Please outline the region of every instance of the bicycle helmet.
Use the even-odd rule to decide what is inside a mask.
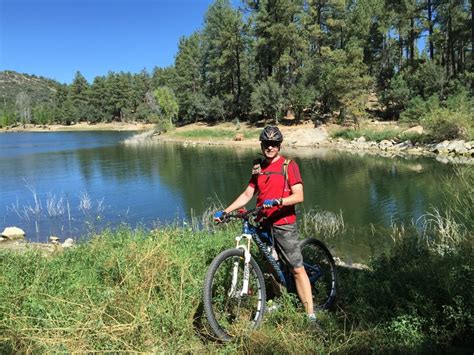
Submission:
[[[261,141],[273,141],[281,143],[283,140],[283,136],[281,132],[278,127],[274,126],[266,126],[261,133],[259,139]]]

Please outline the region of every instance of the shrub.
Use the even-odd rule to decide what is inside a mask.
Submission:
[[[414,123],[416,124],[420,122],[426,114],[432,112],[432,110],[439,108],[439,100],[436,96],[432,96],[427,100],[423,100],[420,96],[416,96],[408,101],[406,110],[401,114],[400,121],[408,123]]]
[[[458,111],[453,111],[447,108],[439,108],[432,111],[423,117],[422,123],[429,129],[431,138],[438,141],[456,139],[470,139],[470,137],[473,125],[472,119],[466,112]]]

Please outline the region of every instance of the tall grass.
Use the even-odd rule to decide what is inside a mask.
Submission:
[[[29,223],[33,223],[38,241],[41,235],[46,237],[46,233],[55,234],[68,232],[70,236],[73,236],[73,214],[75,210],[71,209],[71,204],[68,194],[58,195],[49,192],[43,198],[38,194],[34,185],[25,181],[25,186],[31,193],[32,201],[25,204],[20,204],[19,200],[7,207],[7,211],[12,213],[17,216],[20,220]],[[104,203],[105,197],[94,201],[86,191],[80,191],[77,197],[78,200],[77,211],[81,213],[85,219],[85,223],[90,227],[95,227],[94,222],[100,220],[106,208]],[[47,224],[48,231],[43,230]]]
[[[401,131],[396,129],[376,130],[365,128],[362,129],[355,130],[347,129],[340,129],[335,131],[331,133],[331,136],[335,138],[343,138],[349,140],[361,137],[365,137],[368,141],[377,141],[388,140],[397,138]]]
[[[237,133],[242,134],[245,139],[258,138],[260,132],[257,130],[240,130],[214,129],[210,130],[202,129],[194,129],[196,130],[180,131],[176,131],[171,134],[178,137],[184,138],[211,139],[225,139],[230,140],[234,139]]]
[[[324,241],[328,241],[333,238],[344,233],[344,222],[342,214],[342,211],[338,214],[328,211],[319,211],[314,210],[304,213],[300,221],[299,226],[303,236],[313,236]]]
[[[455,220],[459,228],[445,228],[436,223],[426,224],[423,230],[414,225],[392,227],[393,248],[371,260],[371,270],[338,269],[338,305],[335,312],[319,312],[319,317],[324,333],[317,332],[307,322],[296,296],[284,293],[279,311],[267,315],[262,327],[253,332],[244,334],[231,343],[223,344],[214,341],[202,316],[201,293],[206,270],[212,259],[222,250],[234,246],[233,236],[240,231],[237,224],[230,224],[217,228],[201,219],[169,226],[158,226],[153,230],[122,228],[115,231],[106,231],[72,249],[46,257],[32,250],[22,254],[0,251],[0,330],[0,353],[118,352],[183,353],[362,353],[418,353],[471,352],[474,345],[472,304],[473,264],[472,250],[473,234],[469,226],[460,221],[472,212],[472,206],[460,216],[455,214],[456,206],[431,218]],[[338,236],[347,232],[340,216],[321,213],[304,217],[301,227],[312,233],[316,230]],[[436,233],[457,238],[437,240],[436,244],[431,243]],[[439,252],[441,244],[449,246]],[[458,196],[464,202],[465,193]]]

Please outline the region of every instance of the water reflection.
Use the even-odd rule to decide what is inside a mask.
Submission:
[[[65,139],[69,144],[49,144],[43,135],[42,149],[19,147],[21,154],[0,154],[0,219],[0,228],[14,224],[26,229],[29,235],[36,235],[34,222],[22,220],[5,206],[32,204],[31,192],[26,189],[24,179],[35,187],[39,197],[45,202],[48,193],[67,196],[72,215],[66,220],[54,219],[56,233],[78,234],[83,232],[84,218],[95,226],[116,225],[124,221],[133,225],[140,223],[150,226],[158,219],[165,221],[188,217],[192,210],[198,216],[213,202],[228,203],[244,189],[250,177],[252,162],[259,152],[255,149],[242,149],[174,144],[132,145],[116,144],[127,135],[80,135],[70,132],[59,137],[52,135],[49,139]],[[348,233],[340,240],[332,242],[340,253],[348,253],[348,257],[367,255],[374,249],[378,249],[388,242],[386,236],[373,234],[371,226],[389,227],[392,223],[416,221],[431,205],[441,206],[440,182],[443,177],[452,175],[452,167],[425,158],[385,158],[320,150],[299,148],[283,151],[299,163],[304,182],[305,200],[299,211],[320,210],[342,213]],[[98,217],[95,210],[87,215],[78,209],[81,192],[87,192],[93,203],[104,199],[105,210]],[[46,239],[53,230],[48,224],[52,219],[44,215],[38,223],[42,231],[40,238]],[[0,134],[0,148],[4,138]],[[9,151],[13,149],[9,140]]]

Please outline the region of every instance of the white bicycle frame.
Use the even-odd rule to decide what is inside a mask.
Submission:
[[[244,272],[242,284],[242,288],[239,295],[240,297],[248,294],[249,283],[250,271],[249,267],[251,256],[250,250],[252,238],[251,234],[242,234],[235,237],[236,243],[236,248],[244,250]],[[231,288],[229,292],[229,296],[235,295],[237,290],[238,270],[239,262],[235,260],[233,271]],[[247,245],[241,243],[242,239],[247,239]]]

